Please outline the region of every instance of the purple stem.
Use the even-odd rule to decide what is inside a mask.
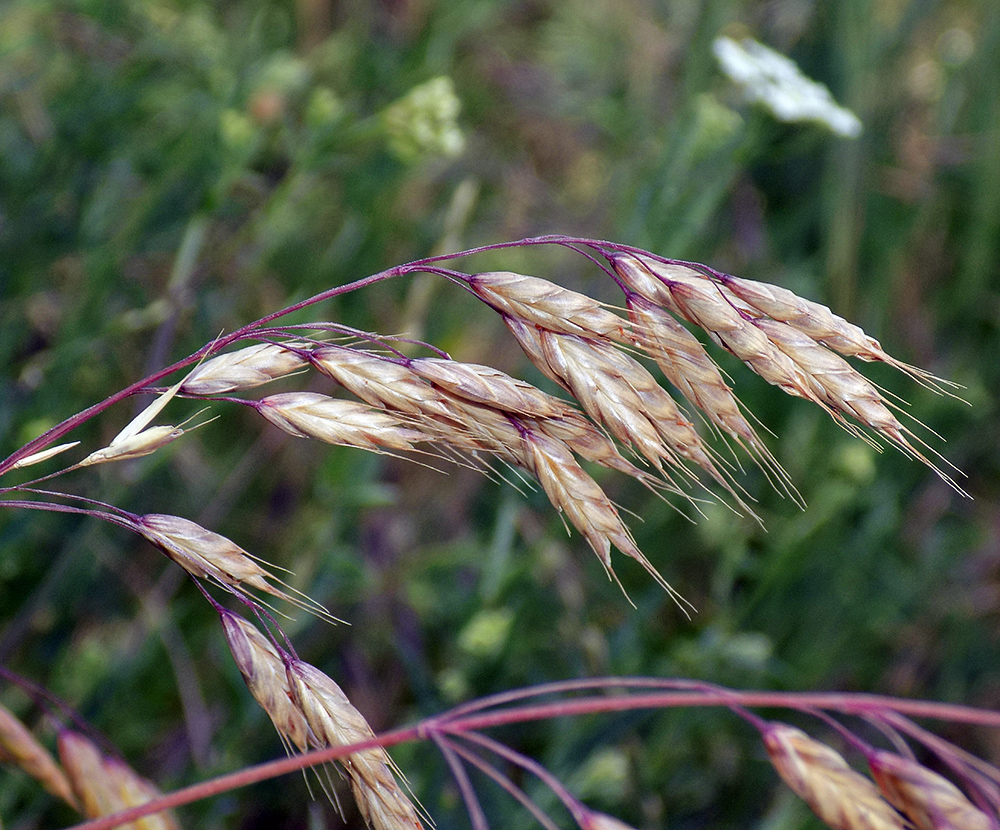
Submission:
[[[529,706],[473,716],[453,718],[447,713],[440,717],[427,719],[414,726],[385,733],[362,743],[319,750],[254,766],[182,789],[117,814],[74,825],[70,830],[108,830],[150,814],[173,808],[368,749],[427,739],[445,723],[450,734],[475,731],[506,724],[577,715],[679,706],[746,706],[803,710],[811,708],[832,710],[856,714],[880,713],[888,720],[893,713],[1000,728],[1000,712],[959,705],[872,695],[850,695],[842,693],[792,693],[725,690],[725,694],[698,692],[583,698],[554,704]],[[635,684],[665,682],[652,679],[634,678]],[[628,679],[617,679],[618,686],[629,686]],[[595,682],[611,685],[614,679],[606,678]]]

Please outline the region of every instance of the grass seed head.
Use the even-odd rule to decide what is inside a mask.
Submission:
[[[290,392],[262,398],[256,405],[258,412],[273,424],[292,435],[320,440],[330,444],[350,446],[376,452],[388,450],[400,452],[414,450],[413,443],[432,440],[430,436],[385,411],[361,403],[332,398],[318,393],[302,392]]]
[[[730,490],[731,486],[713,461],[709,450],[690,422],[669,395],[640,363],[608,342],[555,333],[543,330],[539,334],[543,354],[551,371],[568,387],[593,419],[606,427],[611,434],[646,458],[659,472],[664,472],[663,461],[673,467],[682,467],[685,460],[697,465]]]
[[[307,365],[306,360],[290,348],[304,348],[307,344],[293,342],[281,345],[268,343],[254,345],[229,353],[219,355],[207,360],[195,369],[182,383],[181,390],[187,394],[204,395],[214,395],[256,387],[272,380],[292,373]]]
[[[297,593],[293,596],[271,583],[285,584],[265,568],[251,555],[227,538],[182,517],[159,514],[148,514],[137,519],[136,530],[194,577],[210,580],[232,593],[245,597],[244,586],[249,586],[267,594],[286,601],[304,610],[332,621],[333,619],[323,607]]]
[[[0,704],[0,761],[16,765],[38,781],[49,792],[75,808],[79,808],[68,779],[50,754],[38,741],[22,722],[7,709]]]
[[[879,794],[878,790],[870,780],[853,770],[841,755],[830,747],[813,739],[800,730],[782,723],[769,723],[763,734],[764,743],[774,768],[790,788],[833,830],[905,830],[906,826],[902,818]]]
[[[628,307],[633,326],[635,343],[655,360],[667,379],[693,405],[699,408],[711,422],[733,438],[756,450],[761,444],[756,432],[743,415],[738,400],[724,379],[718,366],[705,350],[700,341],[663,309],[637,295],[628,299]]]
[[[169,425],[162,425],[148,428],[138,433],[92,453],[82,460],[78,466],[83,467],[111,461],[121,461],[143,457],[151,454],[177,439],[186,431],[182,428]]]
[[[912,821],[917,830],[993,830],[996,826],[985,813],[972,804],[960,790],[948,780],[910,759],[884,751],[876,751],[868,759],[875,780],[886,799]]]
[[[636,560],[679,605],[686,602],[659,573],[639,549],[611,501],[593,478],[584,471],[566,445],[543,434],[526,429],[523,438],[528,469],[535,475],[553,506],[582,534],[605,568],[610,577],[617,579],[611,563],[610,550],[612,545],[627,556]]]
[[[453,395],[500,410],[524,416],[544,418],[561,416],[572,409],[566,402],[547,394],[526,382],[508,375],[492,367],[436,358],[424,358],[410,361],[409,367],[421,377]]]
[[[314,666],[297,660],[289,660],[287,664],[288,682],[294,701],[305,716],[316,748],[344,746],[369,740],[375,736],[366,720],[350,702],[338,684]],[[421,830],[422,826],[414,806],[393,775],[391,760],[383,748],[377,746],[348,755],[340,761],[350,777],[353,792],[363,818],[377,830]]]
[[[251,694],[268,715],[286,747],[293,746],[303,752],[308,749],[309,732],[304,715],[292,701],[284,661],[273,646],[255,626],[240,616],[222,609],[220,613],[227,644]]]
[[[446,415],[446,411],[439,401],[440,394],[433,385],[419,376],[405,364],[386,359],[374,353],[342,346],[325,346],[314,350],[312,357],[313,364],[322,372],[335,380],[355,396],[370,405],[402,412],[412,416],[423,416],[431,414]]]
[[[86,816],[93,818],[109,815],[147,802],[159,796],[160,792],[152,783],[140,776],[121,760],[107,757],[84,735],[65,729],[59,736],[58,743],[60,759]],[[128,830],[179,830],[179,826],[171,813],[161,812],[122,826]]]
[[[589,336],[605,336],[622,333],[629,322],[605,308],[596,300],[586,295],[566,289],[548,280],[509,272],[487,272],[474,275],[468,281],[469,286],[477,296],[502,314],[554,331]]]

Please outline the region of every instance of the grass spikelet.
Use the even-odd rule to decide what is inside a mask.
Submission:
[[[699,340],[666,311],[637,294],[630,294],[627,301],[635,344],[654,359],[668,381],[717,428],[751,453],[765,471],[773,475],[777,484],[787,493],[796,495],[787,474],[762,441],[743,413],[740,402]]]
[[[564,443],[527,429],[523,436],[529,470],[535,475],[553,506],[582,534],[605,568],[611,578],[617,579],[611,563],[610,550],[612,544],[621,552],[637,561],[677,603],[683,609],[686,602],[659,573],[639,549],[611,501],[595,481],[583,470]]]
[[[65,730],[59,735],[58,744],[60,758],[85,815],[91,818],[109,815],[147,802],[161,795],[155,785],[140,776],[121,760],[104,756],[90,740],[76,732]],[[161,812],[122,826],[131,830],[179,830],[179,826],[171,813]]]
[[[175,440],[185,433],[183,426],[186,421],[178,426],[165,425],[153,427],[147,426],[176,395],[184,381],[182,380],[156,398],[130,421],[111,441],[108,446],[92,453],[75,466],[86,467],[94,464],[138,458],[152,453]]]
[[[813,391],[808,378],[792,360],[775,346],[763,332],[723,296],[721,288],[690,268],[653,262],[648,266],[656,272],[652,273],[636,258],[618,257],[614,261],[616,271],[630,289],[705,330],[714,341],[734,354],[765,380],[791,395],[804,398],[825,409],[830,409]]]
[[[799,297],[787,288],[722,274],[721,283],[733,294],[749,306],[774,320],[781,321],[844,356],[886,363],[903,372],[918,382],[939,392],[950,394],[944,387],[956,388],[956,384],[937,378],[928,372],[896,359],[887,353],[876,339],[869,336],[858,326],[837,315],[824,305]]]
[[[547,394],[528,383],[488,366],[436,358],[424,358],[410,361],[409,366],[416,374],[453,395],[497,409],[523,416],[542,418],[559,417],[575,411],[566,402]]]
[[[768,723],[763,730],[763,739],[774,768],[790,788],[809,805],[819,818],[834,830],[905,830],[906,824],[892,806],[879,795],[879,791],[870,780],[852,769],[841,755],[830,747],[813,739],[799,729],[780,723]]]
[[[440,395],[432,384],[420,377],[406,365],[380,357],[374,353],[342,346],[331,345],[318,348],[312,353],[312,363],[322,372],[335,380],[361,400],[373,406],[391,409],[415,416],[431,414],[447,415],[447,410],[439,403]]]
[[[591,422],[580,414],[570,416],[542,419],[522,419],[525,425],[552,438],[563,442],[577,455],[586,460],[604,467],[622,472],[634,478],[654,490],[662,490],[665,482],[654,477],[637,467],[622,456],[613,442]]]
[[[388,450],[400,452],[414,450],[413,443],[434,439],[430,436],[386,412],[361,403],[332,398],[322,394],[306,392],[290,392],[267,397],[253,404],[259,413],[276,426],[292,435],[320,440],[330,444],[350,446],[376,452]]]
[[[878,390],[834,351],[839,347],[844,353],[889,363],[939,392],[945,390],[929,374],[914,370],[884,354],[878,344],[857,327],[850,327],[818,303],[792,304],[795,294],[754,290],[751,281],[714,280],[691,268],[659,262],[651,259],[620,255],[612,257],[612,265],[628,289],[703,328],[714,341],[734,354],[765,380],[786,392],[816,403],[856,437],[866,437],[842,417],[848,415],[878,433],[908,455],[926,464],[961,495],[964,491],[912,443],[913,433],[899,422]],[[792,321],[772,318],[764,311],[768,308]],[[805,319],[815,312],[818,322],[811,326]],[[740,291],[740,296],[732,292],[731,285]]]
[[[575,396],[589,415],[608,429],[611,434],[646,458],[658,471],[664,472],[662,461],[683,469],[682,459],[701,467],[740,501],[726,477],[721,473],[693,425],[683,414],[669,395],[643,366],[610,343],[540,330],[538,334],[543,355],[550,370]]]
[[[137,518],[135,530],[157,547],[194,577],[211,580],[225,589],[242,597],[246,596],[242,587],[248,586],[290,603],[303,610],[330,621],[336,620],[323,607],[297,592],[292,595],[274,586],[272,582],[288,587],[247,552],[227,538],[204,528],[192,521],[177,516],[158,514],[148,514]]]
[[[274,647],[253,624],[240,616],[223,609],[219,609],[224,634],[229,648],[251,694],[271,719],[287,751],[294,747],[301,751],[306,751],[309,745],[307,724],[304,715],[292,702],[284,662]]]
[[[895,416],[878,390],[843,358],[820,345],[808,336],[785,324],[764,318],[752,321],[776,346],[802,369],[813,390],[835,418],[843,423],[841,416],[848,415],[896,445],[900,450],[930,467],[944,480],[959,492],[963,492],[951,478],[936,466],[908,440],[907,435],[913,435]]]
[[[314,666],[291,658],[287,665],[288,684],[295,702],[304,715],[312,734],[311,738],[317,748],[349,745],[371,739],[375,736],[366,720],[350,702],[338,684]],[[364,819],[377,830],[422,830],[415,807],[394,777],[391,759],[382,747],[374,747],[350,755],[340,761],[348,774],[359,809]]]
[[[252,388],[295,372],[308,364],[304,358],[291,349],[302,349],[306,344],[298,342],[291,342],[284,344],[265,343],[249,346],[233,352],[216,356],[199,365],[182,383],[181,392],[197,395],[213,395]]]
[[[19,469],[37,464],[56,456],[80,444],[80,441],[73,441],[51,447],[45,450],[31,454],[20,459],[10,466],[10,470]]]
[[[996,826],[985,813],[972,804],[960,790],[948,780],[910,759],[884,751],[876,751],[867,758],[875,780],[886,799],[912,821],[917,830],[993,830]]]
[[[47,791],[75,808],[80,809],[68,779],[49,752],[43,747],[25,725],[7,709],[0,704],[0,760],[18,766],[42,785]]]
[[[557,332],[590,336],[620,335],[628,325],[628,321],[613,313],[596,300],[586,295],[570,290],[544,279],[510,272],[487,272],[470,276],[467,284],[477,296],[502,314]]]
[[[139,458],[149,455],[183,435],[185,430],[179,426],[163,425],[148,428],[135,435],[119,441],[113,442],[108,447],[95,451],[79,462],[78,466],[83,467],[111,461],[120,461]]]

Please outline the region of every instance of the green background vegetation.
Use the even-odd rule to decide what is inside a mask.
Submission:
[[[948,441],[942,452],[965,473],[973,501],[961,499],[924,467],[890,451],[880,456],[815,410],[723,360],[743,401],[774,434],[769,443],[807,500],[804,512],[774,495],[752,468],[745,477],[768,531],[715,505],[693,523],[618,476],[600,477],[610,495],[640,518],[631,522],[641,548],[700,611],[688,622],[638,567],[618,567],[636,608],[631,608],[577,535],[568,538],[544,498],[457,468],[448,475],[355,451],[324,449],[280,435],[248,411],[216,406],[217,421],[150,459],[91,470],[65,486],[131,510],[189,516],[296,574],[295,583],[353,625],[334,628],[300,616],[287,629],[301,656],[336,678],[377,729],[412,721],[474,696],[543,681],[604,674],[696,677],[747,688],[868,690],[1000,708],[1000,463],[998,457],[1000,194],[1000,7],[990,1],[490,0],[230,0],[8,0],[0,13],[0,453],[232,328],[325,288],[431,253],[553,232],[613,239],[791,288],[858,322],[893,354],[963,384],[971,407],[930,394],[879,366],[864,369]],[[58,693],[103,732],[137,769],[168,789],[280,755],[279,741],[230,662],[216,617],[191,585],[147,544],[113,527],[65,516],[9,511],[0,514],[0,662]],[[499,734],[558,773],[587,802],[641,828],[805,828],[819,825],[776,781],[752,731],[727,713],[678,711],[537,724]],[[427,278],[389,284],[327,304],[316,315],[384,333],[415,332],[460,358],[534,377],[493,314],[453,287]],[[860,140],[839,139],[815,124],[786,124],[743,102],[710,53],[717,35],[751,36],[789,55],[864,121]],[[187,808],[188,827],[324,827],[333,811],[293,777]],[[402,747],[395,755],[440,828],[468,826],[458,794],[433,746]],[[524,270],[613,301],[613,286],[582,259],[535,249],[482,256],[467,267]],[[0,774],[0,815],[8,828],[53,827],[74,820],[21,773]],[[464,146],[441,124],[416,130],[412,90],[443,76],[452,80]],[[485,780],[476,781],[495,828],[531,827],[530,818]],[[80,430],[91,449],[104,445],[131,416],[127,404]],[[946,727],[947,736],[997,763],[998,736]],[[0,688],[0,699],[35,725],[39,714],[19,691]],[[174,424],[196,407],[178,402]]]

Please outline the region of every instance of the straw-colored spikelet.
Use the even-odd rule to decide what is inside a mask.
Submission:
[[[527,429],[523,436],[527,467],[537,478],[550,501],[585,538],[598,557],[610,576],[614,577],[610,554],[611,545],[640,563],[655,580],[680,604],[684,602],[682,598],[656,570],[637,546],[611,501],[595,481],[584,471],[566,445],[545,435]]]
[[[911,443],[913,433],[901,424],[878,389],[837,353],[890,363],[926,385],[941,391],[943,382],[890,357],[859,328],[847,323],[819,304],[801,300],[783,289],[720,275],[710,278],[694,268],[639,256],[614,255],[611,260],[616,272],[631,291],[704,329],[715,342],[732,352],[769,383],[820,406],[851,432],[862,437],[863,433],[843,418],[849,416],[888,440],[907,454],[930,466],[938,475],[961,494],[959,486]]]
[[[474,275],[468,279],[468,286],[481,299],[501,313],[553,331],[588,336],[619,336],[629,325],[627,321],[605,308],[597,300],[540,278],[508,272],[488,272]]]
[[[16,765],[38,781],[47,791],[74,807],[79,808],[67,777],[50,754],[37,740],[22,722],[0,704],[0,761]]]
[[[304,610],[332,620],[327,611],[298,592],[293,596],[271,583],[285,584],[253,557],[226,537],[206,529],[194,522],[177,516],[158,514],[148,514],[138,518],[134,529],[157,547],[194,577],[208,579],[233,593],[244,596],[243,586],[248,586],[291,603]]]
[[[682,458],[695,463],[732,492],[731,485],[720,471],[691,423],[681,412],[669,395],[643,366],[608,342],[553,332],[509,318],[504,319],[527,355],[542,371],[573,394],[591,418],[605,426],[611,434],[646,458],[670,481],[662,462],[674,467],[682,467]]]
[[[910,445],[904,434],[908,431],[890,411],[879,391],[845,360],[802,333],[785,324],[764,318],[752,321],[782,352],[790,357],[804,372],[813,391],[835,415],[848,414],[864,425],[886,437],[906,452],[926,462],[922,455]]]
[[[66,730],[59,735],[58,744],[60,758],[85,815],[92,818],[108,815],[146,803],[160,795],[159,790],[149,781],[140,776],[121,760],[104,756],[89,739],[78,733]],[[170,812],[161,812],[122,826],[131,830],[179,830],[179,826]]]
[[[868,759],[875,780],[887,800],[912,821],[917,830],[993,830],[996,826],[985,813],[972,804],[960,790],[948,780],[910,759],[884,751],[876,751]]]
[[[288,684],[294,701],[305,717],[311,732],[311,739],[317,748],[349,745],[373,739],[374,734],[367,722],[333,680],[310,664],[291,659],[287,663]],[[351,754],[340,761],[349,775],[354,795],[363,818],[377,830],[420,830],[422,826],[414,806],[393,775],[391,759],[382,747],[374,747]]]
[[[904,830],[906,825],[897,812],[879,794],[878,790],[870,780],[853,770],[841,755],[830,747],[811,738],[799,729],[780,723],[769,723],[763,733],[764,742],[774,768],[790,788],[809,805],[819,818],[834,830]]]
[[[832,312],[827,306],[799,297],[783,287],[720,274],[720,281],[732,294],[757,311],[775,320],[783,322],[842,355],[869,361],[885,362],[904,372],[920,382],[938,389],[942,382],[926,371],[897,360],[883,350],[879,342],[865,333],[862,329]]]
[[[526,418],[521,421],[527,427],[564,443],[577,455],[586,460],[607,468],[622,472],[638,480],[651,489],[663,490],[663,482],[641,470],[622,456],[613,442],[591,422],[579,414],[568,416],[538,420]]]
[[[420,377],[403,363],[383,358],[370,352],[346,347],[330,345],[317,348],[312,355],[312,362],[320,371],[334,379],[354,395],[370,405],[391,409],[414,416],[425,416],[429,414],[447,415],[447,410],[440,401],[441,395],[432,384]]]
[[[112,442],[109,446],[93,452],[79,463],[80,467],[112,461],[121,461],[134,459],[150,455],[183,435],[186,431],[179,426],[162,425],[147,428],[132,436]]]
[[[309,744],[309,731],[303,714],[292,701],[284,662],[274,647],[255,626],[242,617],[222,609],[220,613],[227,644],[251,694],[269,716],[286,748],[294,747],[301,751],[306,751]]]
[[[436,358],[414,359],[409,364],[410,369],[421,377],[453,395],[500,410],[520,415],[541,418],[560,417],[577,412],[565,402],[543,392],[527,382],[517,379],[489,366]]]
[[[322,394],[306,392],[289,392],[263,398],[255,406],[260,414],[284,431],[296,436],[312,438],[332,444],[356,447],[375,452],[388,451],[412,451],[414,442],[433,440],[430,436],[386,412],[361,403],[332,398]]]
[[[267,343],[255,345],[211,358],[200,365],[183,381],[181,388],[184,393],[200,395],[213,395],[255,387],[298,370],[307,365],[307,361],[292,349],[306,347],[303,343],[291,342],[282,345]]]
[[[715,362],[707,353],[699,340],[666,311],[637,294],[631,294],[626,301],[633,327],[634,343],[654,359],[666,378],[689,402],[700,410],[710,422],[739,443],[782,478],[786,476],[741,411],[741,405]]]
[[[621,256],[615,260],[616,271],[633,291],[679,315],[705,330],[713,340],[733,353],[765,380],[792,395],[804,398],[825,409],[830,409],[814,392],[808,376],[796,363],[776,346],[761,329],[753,325],[752,319],[724,297],[719,286],[692,269],[680,266],[651,263],[648,268],[655,270],[655,276],[649,274],[642,262]]]

